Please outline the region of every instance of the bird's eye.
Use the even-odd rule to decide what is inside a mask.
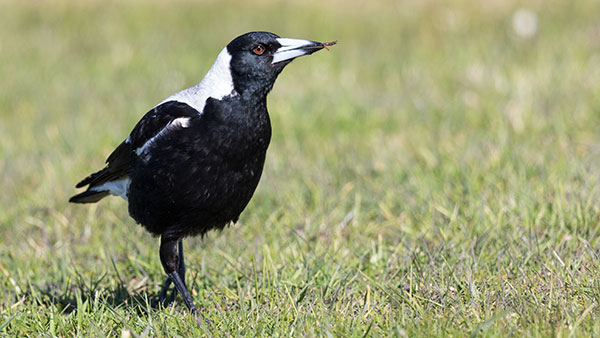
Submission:
[[[264,46],[260,44],[253,48],[253,53],[257,55],[261,55],[263,54],[265,50]]]

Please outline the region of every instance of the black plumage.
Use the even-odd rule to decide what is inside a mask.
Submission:
[[[231,222],[236,222],[253,195],[262,173],[267,150],[271,137],[271,127],[267,108],[266,97],[282,69],[296,57],[313,53],[329,45],[313,41],[281,38],[274,34],[265,32],[251,32],[236,38],[220,53],[214,65],[200,84],[171,96],[144,115],[127,138],[109,156],[105,168],[87,177],[77,184],[78,188],[87,186],[87,190],[70,198],[71,203],[89,203],[96,202],[109,194],[120,195],[127,200],[130,215],[152,234],[161,237],[160,258],[168,277],[161,295],[161,302],[169,285],[173,282],[189,308],[196,311],[185,285],[185,270],[181,238],[202,234],[212,229],[221,229]]]
[[[222,228],[231,221],[235,222],[249,201],[258,183],[263,168],[266,152],[271,136],[271,128],[265,104],[252,105],[253,109],[244,109],[239,99],[229,98],[223,100],[208,99],[203,114],[190,119],[189,126],[162,138],[155,143],[151,156],[137,160],[131,174],[131,183],[128,194],[130,215],[153,234],[177,238],[204,233],[214,228]],[[170,101],[158,107],[168,106],[171,111],[182,111],[191,110],[188,105]],[[246,111],[244,115],[235,112]]]

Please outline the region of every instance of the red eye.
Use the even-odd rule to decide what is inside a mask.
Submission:
[[[263,46],[259,44],[258,46],[257,44],[257,46],[253,48],[253,52],[257,55],[261,55],[263,54],[265,50],[264,46]]]

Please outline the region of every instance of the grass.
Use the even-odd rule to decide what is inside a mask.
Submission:
[[[305,2],[251,3],[219,2],[162,4],[158,2],[0,2],[0,12],[0,280],[0,333],[12,336],[304,336],[587,336],[600,334],[600,189],[600,4],[596,1],[462,1]],[[180,300],[172,308],[157,308],[155,298],[165,277],[158,258],[158,242],[127,216],[126,203],[114,197],[92,207],[67,204],[76,181],[97,168],[145,112],[169,94],[199,81],[225,43],[238,34],[261,28],[289,37],[341,42],[330,51],[297,60],[284,71],[268,99],[274,134],[260,188],[236,226],[185,242],[191,294],[209,323],[191,318]],[[517,9],[527,8],[538,17],[535,36],[522,38],[512,26]]]

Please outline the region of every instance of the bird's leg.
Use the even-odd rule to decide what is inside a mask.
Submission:
[[[179,262],[178,271],[181,278],[185,286],[185,274],[186,270],[185,265],[183,253],[183,246],[181,238],[178,242],[178,252]],[[166,295],[172,282],[170,277],[167,277],[159,294],[159,303],[164,304],[166,299]],[[168,304],[173,303],[177,294],[177,288],[174,288],[171,294],[171,298]]]
[[[178,239],[167,238],[163,236],[161,238],[160,253],[161,262],[165,271],[169,277],[169,279],[175,286],[177,290],[181,295],[185,303],[192,313],[196,313],[196,308],[193,303],[193,301],[189,294],[188,290],[179,273],[179,263],[180,259],[177,250],[177,245]],[[166,284],[170,282],[167,281]]]
[[[187,286],[185,280],[185,275],[186,271],[184,259],[182,239],[181,241],[181,238],[178,242],[178,253],[179,261],[178,270],[180,277],[183,282],[184,286],[188,287]],[[175,298],[177,294],[177,288],[174,288],[171,294],[171,298],[170,302],[174,302]]]
[[[179,266],[178,269],[179,274],[185,286],[185,279],[186,269],[184,260],[183,247],[183,243],[181,239],[178,242]]]
[[[164,283],[159,294],[159,304],[160,302],[163,306],[165,303],[166,295],[172,282],[170,277],[167,277],[167,278]]]
[[[178,242],[178,272],[183,283],[187,288],[185,281],[185,275],[186,271],[183,252],[183,246],[181,238]],[[166,295],[172,282],[171,278],[167,277],[159,295],[159,302],[163,304],[166,299]],[[171,298],[168,304],[173,303],[178,292],[176,287],[171,292]]]

